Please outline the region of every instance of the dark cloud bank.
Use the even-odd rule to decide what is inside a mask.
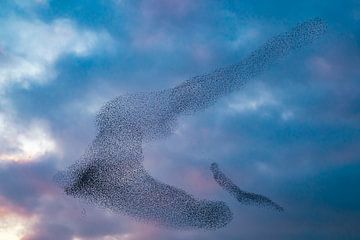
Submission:
[[[285,56],[294,50],[311,43],[323,34],[326,29],[325,23],[319,19],[313,19],[297,26],[288,32],[278,35],[270,40],[239,63],[225,68],[221,68],[209,74],[195,77],[174,88],[155,92],[138,93],[121,96],[105,104],[97,116],[98,134],[82,157],[65,171],[56,175],[56,180],[64,189],[66,194],[87,200],[92,203],[133,217],[139,220],[163,226],[180,229],[215,229],[223,227],[229,223],[233,217],[232,213],[227,205],[222,201],[199,200],[182,190],[160,182],[150,176],[143,166],[142,142],[170,136],[174,128],[176,119],[181,115],[194,113],[204,109],[216,102],[219,98],[242,88],[246,81],[260,74],[281,57]],[[267,198],[260,195],[243,192],[213,164],[212,166],[215,180],[241,202],[247,202],[282,210],[282,208]]]

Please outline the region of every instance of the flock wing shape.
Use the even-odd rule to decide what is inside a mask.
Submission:
[[[219,98],[242,88],[247,81],[262,73],[280,58],[284,57],[294,50],[309,44],[323,35],[326,29],[326,24],[320,19],[313,19],[300,24],[289,31],[274,37],[237,64],[227,67],[218,69],[211,73],[192,78],[173,88],[154,92],[147,92],[124,95],[110,101],[102,107],[96,118],[98,133],[83,156],[66,170],[55,175],[56,181],[63,187],[66,194],[86,200],[91,203],[131,216],[139,220],[163,226],[180,229],[217,229],[225,226],[232,220],[233,216],[229,208],[224,202],[199,199],[180,189],[161,182],[150,176],[143,166],[142,143],[167,136],[174,130],[176,119],[183,114],[194,113],[215,103]],[[267,198],[260,195],[244,192],[220,171],[216,164],[212,164],[211,169],[218,184],[231,194],[242,203],[255,204],[281,210],[282,208]]]

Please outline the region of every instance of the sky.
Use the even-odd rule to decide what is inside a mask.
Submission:
[[[92,0],[1,0],[0,8],[0,240],[57,240],[230,239],[360,239],[360,233],[360,162],[360,105],[360,2],[353,0],[255,1],[177,0]],[[95,114],[104,103],[121,94],[164,89],[173,87],[190,78],[238,62],[270,38],[314,17],[320,17],[328,23],[328,32],[321,40],[284,58],[263,74],[249,81],[245,88],[221,99],[213,106],[197,114],[180,117],[173,135],[168,138],[144,144],[145,167],[157,179],[185,190],[197,197],[227,202],[234,214],[234,220],[224,228],[214,231],[193,230],[179,231],[140,223],[129,217],[96,207],[66,195],[53,181],[54,174],[79,159],[96,133]],[[209,169],[211,162],[217,162],[222,170],[242,189],[263,194],[283,206],[286,211],[279,213],[266,209],[241,205],[216,184]]]

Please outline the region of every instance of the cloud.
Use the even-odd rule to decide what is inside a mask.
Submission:
[[[276,105],[278,104],[274,97],[269,91],[263,90],[258,89],[258,93],[256,95],[252,94],[249,96],[244,96],[244,94],[239,95],[235,96],[235,99],[229,101],[228,106],[228,108],[235,112],[240,113],[242,113],[252,111],[257,111],[261,110],[261,108],[268,106]]]
[[[61,156],[61,150],[52,133],[51,127],[48,121],[42,118],[33,117],[29,119],[23,120],[18,112],[17,112],[10,99],[3,95],[4,96],[0,103],[0,163],[5,163],[10,161],[23,162],[37,160],[46,155]]]
[[[0,30],[0,95],[1,99],[0,106],[0,160],[11,161],[28,161],[40,158],[47,154],[56,154],[60,153],[56,141],[52,135],[50,125],[44,118],[32,117],[26,120],[21,119],[22,115],[18,113],[16,107],[12,105],[13,100],[8,90],[12,87],[20,87],[28,89],[33,85],[44,84],[56,77],[57,73],[56,64],[61,58],[69,55],[77,57],[87,57],[105,49],[109,49],[112,41],[110,35],[103,30],[95,31],[80,28],[72,21],[68,19],[57,19],[51,22],[47,23],[35,18],[27,19],[13,16],[6,19],[0,19],[0,23],[2,27]],[[36,4],[43,3],[37,1],[30,4]]]
[[[27,215],[20,211],[17,207],[10,204],[2,199],[0,199],[0,239],[13,240],[18,240],[25,236],[36,222],[37,221],[36,217]]]
[[[88,56],[104,46],[108,46],[111,41],[111,37],[104,31],[94,32],[95,31],[81,29],[72,21],[68,19],[57,19],[52,22],[48,23],[43,22],[37,19],[26,19],[18,17],[12,17],[0,20],[2,27],[0,31],[0,87],[2,88],[14,84],[18,84],[27,89],[33,83],[39,84],[47,82],[56,76],[55,63],[62,57],[68,55],[73,55],[79,57],[84,57]]]
[[[21,122],[17,122],[17,120],[2,113],[0,113],[0,161],[29,161],[37,159],[47,154],[53,154],[60,153],[58,147],[54,138],[53,138],[47,122],[44,120],[38,119],[32,120],[27,123]]]
[[[72,240],[75,236],[81,239],[99,239],[104,236],[118,235],[126,233],[127,221],[122,217],[112,213],[96,208],[90,207],[85,203],[65,196],[52,180],[53,174],[57,171],[55,162],[52,158],[34,162],[17,163],[11,162],[4,166],[0,167],[0,239],[28,240],[51,239]],[[2,234],[11,234],[15,238],[1,238]]]
[[[243,89],[240,93],[238,93],[227,99],[225,104],[226,106],[225,113],[230,114],[240,114],[244,115],[254,113],[258,115],[258,117],[264,117],[274,114],[284,121],[290,120],[294,118],[294,113],[291,108],[284,103],[280,96],[277,96],[276,90],[260,82],[256,84],[249,85],[247,89]],[[219,113],[224,113],[222,108]]]

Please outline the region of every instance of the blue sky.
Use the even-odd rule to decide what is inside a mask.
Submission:
[[[34,240],[43,239],[82,240],[103,239],[265,239],[360,239],[360,191],[357,185],[360,179],[360,78],[360,3],[354,0],[340,1],[230,1],[150,0],[146,1],[114,0],[73,1],[67,0],[3,0],[0,9],[0,240],[11,239]],[[265,73],[253,80],[242,90],[224,98],[206,111],[179,119],[175,133],[169,138],[145,144],[145,167],[159,180],[184,189],[198,197],[227,201],[234,213],[234,220],[226,227],[215,232],[193,231],[175,231],[139,223],[130,218],[88,205],[80,200],[65,196],[52,180],[54,174],[79,158],[95,135],[94,116],[101,105],[116,96],[130,92],[157,90],[172,87],[193,76],[237,62],[272,36],[285,31],[298,23],[315,17],[322,17],[328,24],[329,31],[323,39],[286,57]],[[223,191],[212,178],[209,166],[214,160],[243,189],[264,194],[284,206],[285,212],[280,214],[264,209],[240,205]]]

